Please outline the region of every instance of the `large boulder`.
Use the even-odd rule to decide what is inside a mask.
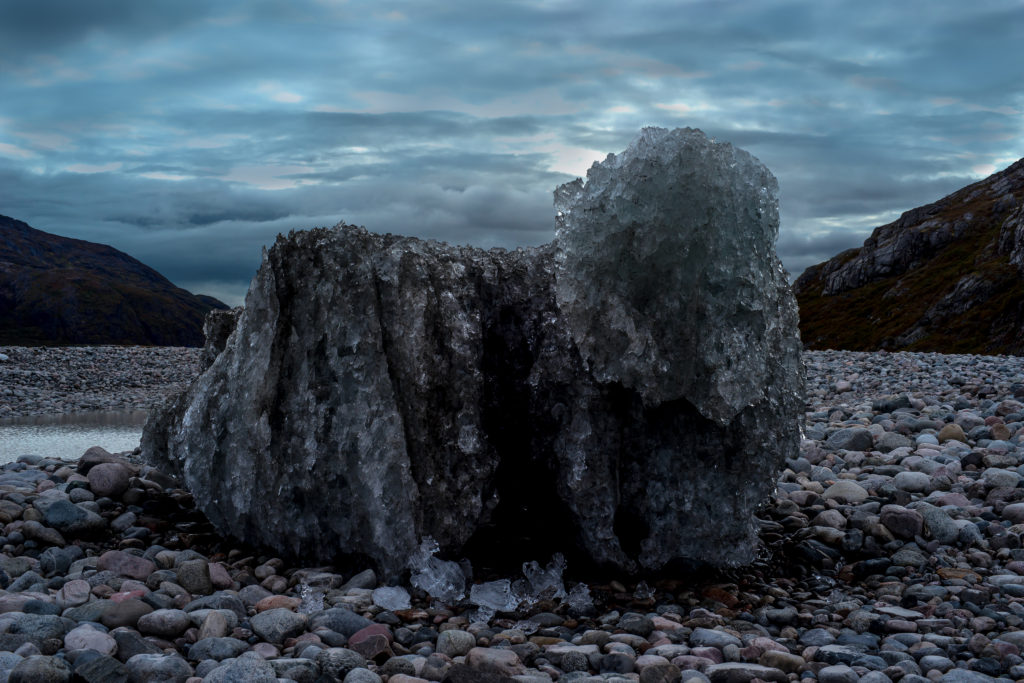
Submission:
[[[775,178],[750,154],[691,130],[645,129],[626,151],[593,166],[587,177],[556,189],[557,237],[549,246],[511,251],[456,247],[344,225],[282,235],[264,257],[233,331],[208,369],[145,428],[142,451],[154,465],[180,475],[212,522],[226,533],[294,555],[328,561],[341,555],[362,557],[387,575],[403,571],[413,548],[429,535],[448,553],[503,552],[519,562],[558,548],[619,571],[658,570],[677,559],[731,566],[752,560],[756,538],[753,511],[769,494],[785,458],[797,456],[803,387],[796,307],[773,247],[779,229]]]

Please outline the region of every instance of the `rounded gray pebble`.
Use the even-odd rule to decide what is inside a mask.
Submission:
[[[358,652],[345,648],[330,648],[320,652],[315,660],[321,674],[339,679],[343,678],[351,671],[358,668],[365,668],[367,662]]]
[[[343,679],[343,683],[382,683],[382,678],[376,673],[364,668],[357,668],[350,671]]]
[[[32,655],[17,663],[11,671],[7,679],[8,683],[64,683],[72,679],[72,671],[70,667],[63,659],[42,655]]]
[[[240,657],[235,659],[227,660],[211,671],[203,678],[204,683],[277,683],[277,676],[273,666],[268,662],[258,657]]]
[[[442,632],[438,635],[436,647],[436,652],[453,658],[467,654],[472,648],[476,646],[476,638],[470,633],[463,630],[451,629]]]

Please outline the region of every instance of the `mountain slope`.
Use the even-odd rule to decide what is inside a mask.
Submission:
[[[224,304],[210,297],[198,297],[176,286],[154,270],[126,254],[106,245],[58,236],[35,229],[20,221],[0,215],[0,345],[132,344],[182,346],[201,346],[203,342],[202,326],[205,315],[211,308],[227,308]]]
[[[876,228],[861,248],[848,250],[823,263],[808,268],[793,286],[800,306],[802,340],[807,348],[818,349],[937,351],[947,353],[1024,354],[1024,158],[1004,170],[928,205],[906,212],[897,221]]]

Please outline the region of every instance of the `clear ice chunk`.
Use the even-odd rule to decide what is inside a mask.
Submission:
[[[571,588],[565,600],[571,609],[578,612],[583,612],[590,609],[594,606],[592,598],[590,594],[589,587],[584,583],[578,583]]]
[[[500,611],[513,611],[519,606],[519,600],[513,592],[511,580],[503,579],[473,585],[470,591],[470,601],[481,608],[495,612]]]
[[[410,566],[412,570],[411,584],[425,592],[432,597],[449,604],[456,602],[465,595],[465,577],[459,564],[441,559],[435,555],[439,548],[437,543],[430,537],[425,537],[411,559]]]
[[[511,588],[512,594],[519,607],[526,609],[533,606],[537,602],[538,598],[529,581],[525,579],[518,579],[512,582]]]
[[[372,599],[374,605],[390,611],[411,609],[411,602],[410,595],[403,587],[380,587],[373,590]]]
[[[324,608],[324,592],[314,588],[302,581],[299,591],[301,602],[298,608],[298,612],[307,615],[322,611]]]
[[[654,590],[644,581],[640,581],[637,585],[634,592],[634,598],[638,600],[645,600],[654,597]]]
[[[561,599],[566,597],[562,576],[566,566],[564,556],[560,553],[556,553],[547,567],[543,568],[535,561],[528,562],[523,564],[523,573],[529,583],[534,600],[549,598]]]
[[[540,629],[540,625],[536,621],[528,620],[520,620],[515,623],[514,629],[520,631],[528,636],[536,632]]]

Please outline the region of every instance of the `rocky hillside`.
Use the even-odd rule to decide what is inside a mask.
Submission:
[[[37,230],[22,222],[0,215],[0,345],[132,344],[174,346],[201,346],[203,342],[202,322],[209,309],[227,307],[212,297],[194,295],[176,286],[154,270],[126,254],[106,245],[62,237]]]
[[[848,250],[805,271],[794,285],[800,308],[802,340],[807,348],[820,349],[937,351],[947,353],[1003,353],[1024,355],[1024,158],[1004,170],[928,205],[906,212],[895,222],[876,228],[862,247]]]

